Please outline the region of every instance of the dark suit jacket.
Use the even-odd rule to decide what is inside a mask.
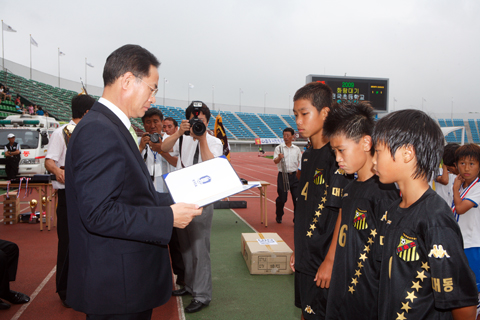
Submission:
[[[69,268],[67,294],[67,303],[76,310],[89,314],[117,314],[141,312],[158,306],[168,301],[171,295],[172,285],[170,261],[167,246],[171,236],[173,224],[173,213],[170,207],[171,201],[170,197],[156,192],[146,167],[138,149],[130,133],[118,117],[105,106],[97,102],[76,127],[69,142],[66,158],[66,190],[70,244],[69,245]]]

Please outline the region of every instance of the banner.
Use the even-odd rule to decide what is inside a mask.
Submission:
[[[230,162],[230,152],[228,142],[228,140],[223,123],[221,115],[219,114],[216,118],[215,122],[214,131],[215,137],[216,137],[221,140],[221,141],[223,145],[223,153]]]
[[[256,138],[255,140],[255,144],[257,145],[274,144],[280,144],[284,142],[284,140],[279,138]]]

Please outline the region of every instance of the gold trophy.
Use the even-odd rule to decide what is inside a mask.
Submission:
[[[30,202],[31,215],[30,218],[29,223],[37,223],[37,218],[35,213],[37,205],[37,201],[36,199],[32,199]]]
[[[44,223],[46,223],[46,208],[48,200],[46,197],[42,197],[42,215],[41,219],[42,218]]]

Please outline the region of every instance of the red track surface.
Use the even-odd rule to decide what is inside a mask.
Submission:
[[[57,237],[55,228],[48,232],[46,228],[40,233],[38,224],[28,224],[6,225],[0,223],[0,238],[17,243],[20,249],[20,255],[17,280],[11,283],[11,289],[25,293],[33,299],[30,303],[23,305],[14,305],[8,310],[0,310],[0,319],[26,319],[45,320],[66,319],[70,320],[85,319],[85,314],[64,308],[55,292],[55,270],[57,246]],[[266,181],[272,184],[267,189],[268,227],[260,223],[260,209],[259,192],[257,187],[229,200],[247,200],[247,208],[233,210],[239,215],[258,232],[277,232],[293,250],[293,205],[290,197],[285,208],[285,213],[282,224],[276,224],[275,219],[275,209],[277,168],[271,159],[260,157],[255,153],[232,153],[232,164],[240,177],[250,181]],[[179,319],[178,308],[176,299],[172,298],[168,303],[154,310],[152,319]],[[22,204],[23,212],[29,212],[27,205]]]

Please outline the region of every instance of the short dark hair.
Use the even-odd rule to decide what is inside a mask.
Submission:
[[[83,117],[88,110],[90,110],[93,105],[96,101],[92,96],[83,94],[81,94],[73,97],[71,101],[72,111],[72,119],[78,119]]]
[[[443,160],[444,165],[450,166],[454,166],[455,162],[455,154],[456,150],[460,147],[460,145],[456,143],[449,143],[444,147]]]
[[[292,135],[292,137],[295,133],[294,129],[290,127],[288,127],[284,129],[283,132],[283,133],[288,132],[290,132]]]
[[[477,145],[472,143],[471,144],[467,144],[460,147],[455,151],[455,163],[458,163],[461,159],[466,158],[471,158],[477,160],[480,164],[480,146]]]
[[[209,122],[210,116],[211,116],[210,111],[206,104],[202,102],[201,112],[206,116],[207,122]],[[185,115],[187,120],[190,119],[190,115],[192,114],[193,110],[193,101],[187,108],[185,111]]]
[[[329,112],[323,127],[323,135],[329,138],[339,135],[343,135],[348,139],[354,140],[357,144],[364,135],[371,136],[375,125],[374,118],[374,110],[370,103],[366,101],[363,101],[358,103],[348,102],[340,104],[334,103]],[[373,155],[375,151],[372,145],[371,154]]]
[[[163,114],[159,109],[155,108],[150,108],[145,112],[144,116],[141,118],[143,125],[145,122],[146,118],[148,118],[157,115],[163,123],[164,116],[163,118]]]
[[[147,50],[137,45],[128,44],[121,47],[114,51],[107,59],[104,68],[103,73],[104,87],[114,83],[115,80],[127,72],[132,72],[132,74],[141,79],[149,76],[150,68],[152,66],[159,68],[160,63],[154,55]]]
[[[414,148],[416,159],[416,166],[413,179],[422,178],[430,181],[433,174],[437,172],[438,168],[443,152],[444,137],[438,123],[422,111],[411,109],[407,109],[394,112],[387,115],[377,122],[372,136],[374,144],[383,143],[389,149],[394,161],[396,152],[399,148],[411,146]]]
[[[320,112],[324,107],[330,108],[333,103],[333,94],[331,88],[327,85],[320,82],[311,82],[302,87],[303,88],[298,89],[294,96],[293,100],[296,101],[302,99],[309,100],[312,105]]]
[[[174,118],[170,117],[168,117],[163,120],[165,121],[172,121],[172,122],[174,126],[174,127],[178,127],[178,123],[177,122]]]

